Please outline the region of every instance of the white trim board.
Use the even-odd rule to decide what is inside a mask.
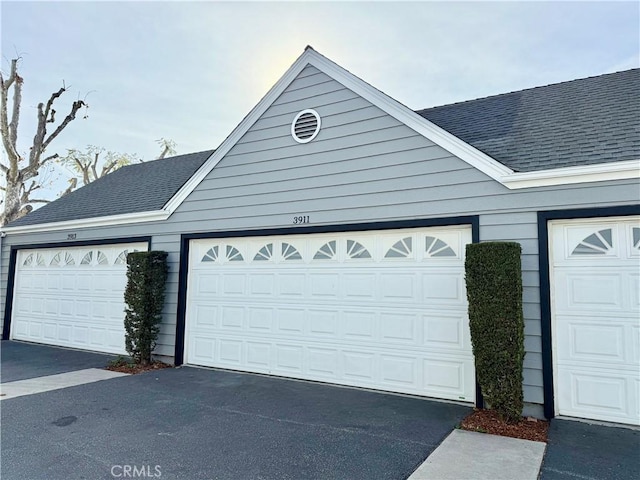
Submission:
[[[636,160],[579,166],[566,167],[556,169],[527,172],[514,172],[502,178],[501,183],[511,189],[516,189],[545,186],[572,184],[612,180],[618,180],[640,178],[640,160]]]
[[[10,227],[2,227],[2,232],[11,234],[43,232],[84,228],[108,226],[121,225],[135,223],[140,223],[166,220],[171,214],[165,210],[157,210],[155,211],[149,211],[90,218],[65,221],[44,223],[32,225],[25,225]]]

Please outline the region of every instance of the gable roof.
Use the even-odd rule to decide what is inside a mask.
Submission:
[[[557,165],[537,163],[540,167],[516,171],[511,165],[516,166],[517,159],[510,158],[502,163],[491,156],[490,151],[497,155],[501,155],[498,145],[502,142],[508,145],[509,135],[500,136],[497,132],[517,131],[524,136],[527,129],[515,121],[521,109],[507,107],[510,102],[517,104],[517,97],[507,94],[454,105],[423,110],[416,113],[307,46],[303,53],[215,151],[200,152],[200,167],[194,161],[194,170],[170,173],[160,177],[176,179],[174,194],[161,206],[167,195],[160,195],[150,210],[143,210],[136,206],[130,206],[130,199],[125,197],[127,210],[109,208],[110,214],[90,206],[91,214],[79,209],[80,202],[76,202],[75,215],[63,213],[60,204],[66,197],[46,206],[50,212],[58,211],[60,216],[48,216],[44,207],[2,229],[9,232],[43,231],[163,220],[169,217],[205,178],[231,149],[308,65],[313,66],[374,105],[465,162],[510,189],[599,181],[640,178],[640,158],[636,157],[629,160],[591,164],[583,163],[561,167]],[[470,114],[483,102],[494,101],[498,98],[506,99],[501,109],[493,106],[494,115],[511,112],[512,121],[493,122],[493,135],[485,133],[486,137],[494,138],[494,143],[489,146],[481,142],[483,133],[490,129],[489,115],[483,115],[485,128],[475,125]],[[117,191],[128,193],[133,186],[144,192],[146,188],[133,181],[128,189],[115,184],[118,175],[110,188],[101,191],[106,195]],[[96,201],[92,189],[89,194],[85,191],[85,207]],[[557,139],[556,144],[561,151],[568,149],[563,140]],[[540,145],[534,140],[526,144],[533,148]],[[536,153],[532,152],[528,161],[533,165]],[[597,95],[607,95],[607,89],[600,89]],[[438,126],[437,122],[447,126],[452,132]],[[633,94],[629,101],[637,101],[637,94]],[[147,165],[162,164],[150,161]],[[81,192],[93,184],[76,191]],[[631,130],[637,132],[637,124]],[[623,138],[624,143],[631,139]],[[449,115],[444,114],[450,108]],[[538,120],[545,120],[539,115]]]
[[[160,210],[211,155],[214,150],[210,150],[125,166],[34,211],[25,216],[10,223],[7,227],[13,227],[75,220]]]
[[[640,159],[640,68],[631,70],[581,79],[417,111],[418,114],[517,172],[526,172],[582,165],[590,165]]]

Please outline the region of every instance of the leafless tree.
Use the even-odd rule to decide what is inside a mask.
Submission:
[[[155,141],[161,146],[161,152],[157,159],[164,159],[167,155],[171,156],[176,154],[176,144],[173,140],[162,138]]]
[[[142,161],[134,155],[125,153],[123,154],[105,150],[105,148],[89,145],[84,152],[74,149],[68,150],[67,154],[58,160],[59,164],[71,170],[73,175],[69,180],[69,185],[67,189],[59,195],[64,196],[80,186],[86,185],[114,171],[123,166]]]
[[[10,72],[7,78],[0,71],[0,133],[6,157],[0,160],[0,172],[4,178],[4,186],[0,186],[4,194],[4,199],[0,207],[0,227],[30,212],[34,203],[45,203],[49,200],[35,198],[33,194],[42,186],[37,177],[47,163],[58,157],[57,153],[45,154],[52,141],[75,119],[79,110],[87,105],[84,100],[79,99],[73,102],[69,112],[60,122],[56,122],[56,111],[53,104],[68,90],[65,85],[51,94],[48,100],[37,105],[37,123],[36,132],[28,156],[20,153],[17,143],[22,99],[23,78],[18,74],[18,65],[20,58],[15,58],[10,61]],[[52,130],[49,134],[47,130],[49,126]]]
[[[105,148],[89,145],[83,152],[75,149],[69,149],[66,156],[58,158],[57,163],[65,167],[71,171],[73,176],[69,180],[69,186],[59,196],[64,196],[77,188],[88,184],[116,170],[120,167],[144,161],[134,154],[120,153],[105,150]],[[176,142],[162,138],[156,141],[161,147],[161,151],[159,155],[156,159],[161,159],[176,153]]]

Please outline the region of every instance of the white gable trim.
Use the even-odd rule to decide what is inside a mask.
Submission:
[[[321,71],[392,116],[451,153],[500,182],[502,177],[509,174],[512,170],[437,126],[365,82],[309,47],[308,46],[304,52],[225,140],[220,146],[183,187],[167,203],[164,208],[172,213],[221,160],[235,144],[265,112],[307,65],[311,65]]]
[[[600,181],[638,178],[640,169],[637,161],[621,162],[520,173],[516,172],[431,122],[310,48],[307,49],[234,130],[214,153],[164,207],[171,214],[211,171],[235,144],[253,125],[308,64],[313,66],[409,127],[449,152],[500,183],[509,189],[516,189]]]
[[[167,203],[162,207],[171,214],[204,179],[240,139],[263,114],[307,65],[312,63],[308,61],[311,52],[316,55],[319,55],[308,47],[305,51],[241,122],[214,152],[211,156]]]

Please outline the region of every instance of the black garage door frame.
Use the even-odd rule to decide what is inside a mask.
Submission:
[[[19,250],[29,250],[49,248],[59,248],[78,247],[102,245],[114,245],[126,243],[147,243],[149,250],[151,246],[152,237],[147,236],[141,237],[131,237],[108,239],[78,241],[47,243],[20,245],[12,245],[10,248],[10,255],[8,272],[7,289],[6,293],[4,319],[2,335],[2,340],[8,340],[10,336],[14,292],[17,263],[17,255]]]
[[[622,206],[544,211],[538,211],[538,236],[540,292],[543,381],[544,415],[547,419],[555,418],[555,408],[552,348],[551,300],[550,271],[549,261],[550,257],[549,246],[549,220],[563,220],[610,217],[620,217],[636,215],[640,215],[640,204]]]
[[[182,365],[184,360],[187,291],[189,267],[190,240],[217,238],[246,237],[344,232],[416,228],[458,226],[466,225],[471,226],[472,236],[472,243],[479,243],[479,215],[454,217],[417,219],[398,221],[376,222],[333,225],[325,225],[249,230],[238,230],[214,232],[186,233],[181,235],[179,279],[177,311],[175,349],[175,366]],[[479,386],[476,380],[476,406],[483,406],[483,401]]]

